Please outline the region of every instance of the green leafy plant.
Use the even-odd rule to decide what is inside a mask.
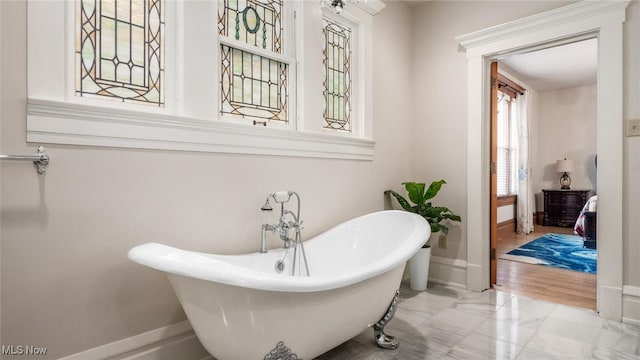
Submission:
[[[386,190],[384,194],[389,194],[393,196],[404,210],[410,212],[418,214],[425,218],[429,222],[432,233],[440,232],[446,236],[449,229],[443,222],[446,220],[461,222],[461,217],[453,213],[449,208],[441,206],[433,206],[430,200],[436,196],[440,190],[443,184],[446,184],[445,180],[433,181],[427,189],[425,183],[407,182],[402,183],[408,194],[409,200],[392,190]],[[423,247],[429,247],[430,245],[428,241]],[[409,201],[413,202],[413,206]]]

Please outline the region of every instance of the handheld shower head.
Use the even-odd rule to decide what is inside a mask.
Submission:
[[[273,209],[269,202],[269,198],[267,196],[267,198],[264,205],[261,207],[261,211],[273,211]]]

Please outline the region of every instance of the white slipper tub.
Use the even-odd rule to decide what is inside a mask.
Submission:
[[[299,359],[310,360],[357,335],[370,326],[376,327],[376,337],[383,341],[393,339],[385,335],[382,328],[393,315],[397,294],[406,261],[419,250],[430,235],[430,226],[421,216],[402,211],[381,211],[348,221],[304,242],[311,277],[290,276],[286,266],[291,266],[291,251],[286,255],[284,272],[276,273],[275,263],[285,255],[285,249],[275,249],[265,253],[230,256],[209,254],[182,250],[155,243],[149,243],[132,248],[127,256],[133,261],[166,273],[197,336],[205,348],[218,360]]]

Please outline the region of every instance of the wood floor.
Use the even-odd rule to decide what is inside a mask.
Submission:
[[[528,264],[512,261],[498,259],[497,270],[497,284],[493,285],[496,290],[506,291],[530,297],[573,306],[596,310],[596,275],[583,273],[577,271],[565,270],[539,265]],[[515,234],[498,239],[498,245],[496,251],[497,257],[523,244],[533,240],[547,233],[572,234],[572,228],[548,227],[536,225],[534,232],[528,235]]]

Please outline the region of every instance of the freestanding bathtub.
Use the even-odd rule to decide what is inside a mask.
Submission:
[[[397,294],[406,261],[423,245],[430,235],[430,226],[421,216],[403,211],[383,211],[366,215],[343,223],[309,240],[304,243],[311,276],[291,276],[287,269],[292,263],[292,252],[284,249],[275,249],[268,252],[234,256],[209,254],[183,250],[155,243],[147,243],[131,249],[127,257],[133,261],[152,268],[166,272],[181,304],[197,336],[205,348],[218,360],[299,359],[310,360],[357,335],[371,326],[383,326],[394,314]],[[284,259],[285,271],[278,273],[275,268],[276,261]]]

